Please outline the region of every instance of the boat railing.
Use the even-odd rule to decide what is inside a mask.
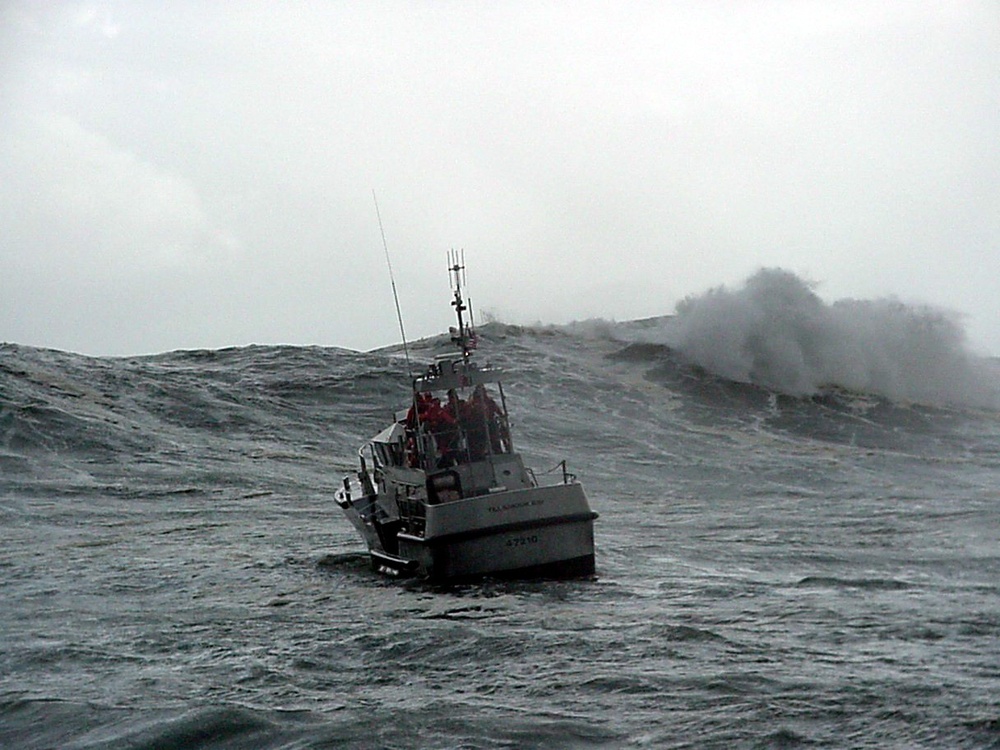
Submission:
[[[567,484],[575,483],[577,479],[576,475],[568,471],[567,461],[564,459],[548,470],[540,473],[544,475],[552,474],[561,469],[562,483]],[[536,474],[533,469],[526,467],[526,471],[531,475],[533,481],[538,485]]]

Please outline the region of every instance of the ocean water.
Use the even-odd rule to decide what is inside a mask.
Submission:
[[[0,348],[0,748],[1000,748],[1000,411],[987,400],[994,368],[970,385],[970,361],[909,400],[905,366],[865,391],[824,372],[815,353],[789,362],[787,345],[758,346],[744,370],[722,372],[668,344],[662,321],[553,329],[486,325],[479,357],[504,367],[517,447],[540,474],[566,458],[596,509],[597,575],[579,581],[482,582],[443,588],[376,576],[332,497],[362,441],[379,430],[408,397],[405,362],[396,348],[365,353],[329,348],[253,347],[126,358],[95,358],[10,344]],[[864,357],[843,330],[814,323],[808,333],[837,367]],[[410,345],[416,363],[428,361],[440,338]],[[941,346],[941,328],[907,333]]]

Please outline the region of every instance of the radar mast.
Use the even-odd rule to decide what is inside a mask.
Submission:
[[[462,350],[463,359],[467,361],[477,345],[477,340],[472,319],[472,313],[470,307],[466,305],[462,295],[462,283],[467,282],[465,274],[464,251],[456,251],[452,250],[449,254],[449,273],[454,295],[451,305],[455,308],[458,324],[457,328],[451,328],[451,341]],[[465,321],[463,313],[469,309],[469,323]]]

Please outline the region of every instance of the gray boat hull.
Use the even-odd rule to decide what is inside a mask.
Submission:
[[[598,514],[591,512],[581,484],[571,483],[501,492],[426,506],[426,522],[423,534],[414,534],[401,530],[395,534],[396,548],[390,553],[371,535],[370,551],[374,568],[383,572],[401,575],[416,575],[434,582],[448,582],[485,577],[524,578],[560,578],[592,575],[595,569],[593,523]]]

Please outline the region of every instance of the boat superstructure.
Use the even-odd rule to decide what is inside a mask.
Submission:
[[[450,265],[458,327],[450,329],[455,352],[437,357],[424,374],[412,379],[412,401],[408,410],[396,414],[392,423],[362,446],[357,477],[346,477],[336,500],[366,542],[374,568],[389,574],[413,574],[436,582],[489,576],[516,577],[571,577],[594,573],[593,514],[581,484],[563,466],[560,482],[541,486],[532,470],[526,467],[512,440],[501,370],[488,365],[480,367],[473,358],[477,342],[473,326],[466,320],[461,281],[464,268],[455,257]]]

